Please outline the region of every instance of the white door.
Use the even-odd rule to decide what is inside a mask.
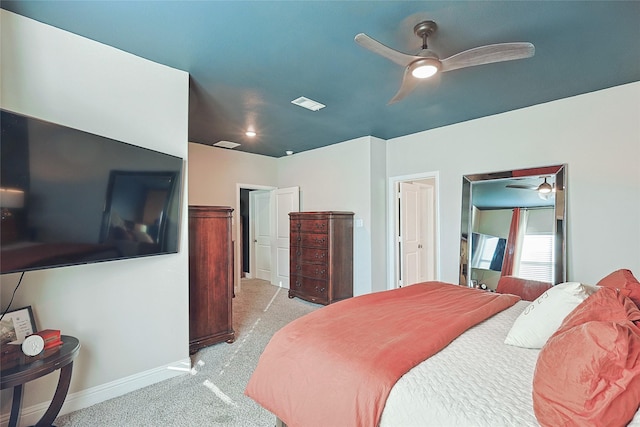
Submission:
[[[250,235],[251,243],[251,253],[250,257],[252,266],[252,272],[255,272],[255,278],[271,281],[272,266],[271,257],[271,209],[270,205],[271,191],[251,191],[249,199],[250,203],[250,214],[252,219],[253,231]]]
[[[400,286],[404,286],[419,282],[422,276],[423,258],[421,240],[421,229],[422,231],[420,210],[421,206],[420,197],[420,187],[414,183],[400,182],[400,231],[399,239],[400,253]]]
[[[290,264],[289,251],[290,238],[289,212],[299,212],[299,187],[282,188],[271,191],[272,217],[272,221],[273,227],[271,251],[273,263],[271,284],[285,288],[289,288],[289,262]]]
[[[426,182],[399,182],[399,234],[398,238],[400,275],[397,286],[404,286],[430,280],[436,280],[437,275],[436,264],[436,233],[436,208],[435,189],[434,185]]]

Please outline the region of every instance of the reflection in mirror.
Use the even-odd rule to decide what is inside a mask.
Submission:
[[[472,287],[480,286],[495,290],[500,276],[512,276],[556,284],[566,281],[566,255],[565,251],[566,229],[566,187],[565,176],[566,164],[544,167],[463,176],[460,265],[459,284]]]
[[[167,219],[173,196],[177,175],[174,171],[164,172],[111,171],[110,175],[101,234],[101,243],[108,243],[116,246],[122,254],[129,257],[167,250],[169,237]]]

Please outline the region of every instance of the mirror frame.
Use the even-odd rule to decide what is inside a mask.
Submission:
[[[566,260],[566,174],[567,164],[489,173],[464,175],[462,186],[461,228],[460,245],[459,285],[472,287],[470,274],[469,261],[470,254],[467,249],[467,239],[472,229],[472,203],[474,183],[478,183],[493,180],[503,180],[515,178],[531,178],[546,175],[555,177],[554,214],[554,266],[553,281],[554,285],[565,282],[567,277]]]

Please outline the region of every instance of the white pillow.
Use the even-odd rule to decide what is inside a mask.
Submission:
[[[576,307],[590,295],[596,291],[598,287],[585,285],[578,282],[566,282],[552,287],[530,304],[515,321],[504,342],[510,345],[527,348],[542,348],[547,341],[560,326],[565,317]]]

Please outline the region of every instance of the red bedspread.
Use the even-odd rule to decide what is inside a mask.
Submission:
[[[410,369],[437,352],[470,327],[516,303],[520,298],[513,295],[497,294],[440,282],[426,282],[394,290],[364,295],[329,305],[291,322],[275,334],[264,351],[244,393],[276,415],[290,427],[365,426],[377,426],[390,390],[399,378]]]

